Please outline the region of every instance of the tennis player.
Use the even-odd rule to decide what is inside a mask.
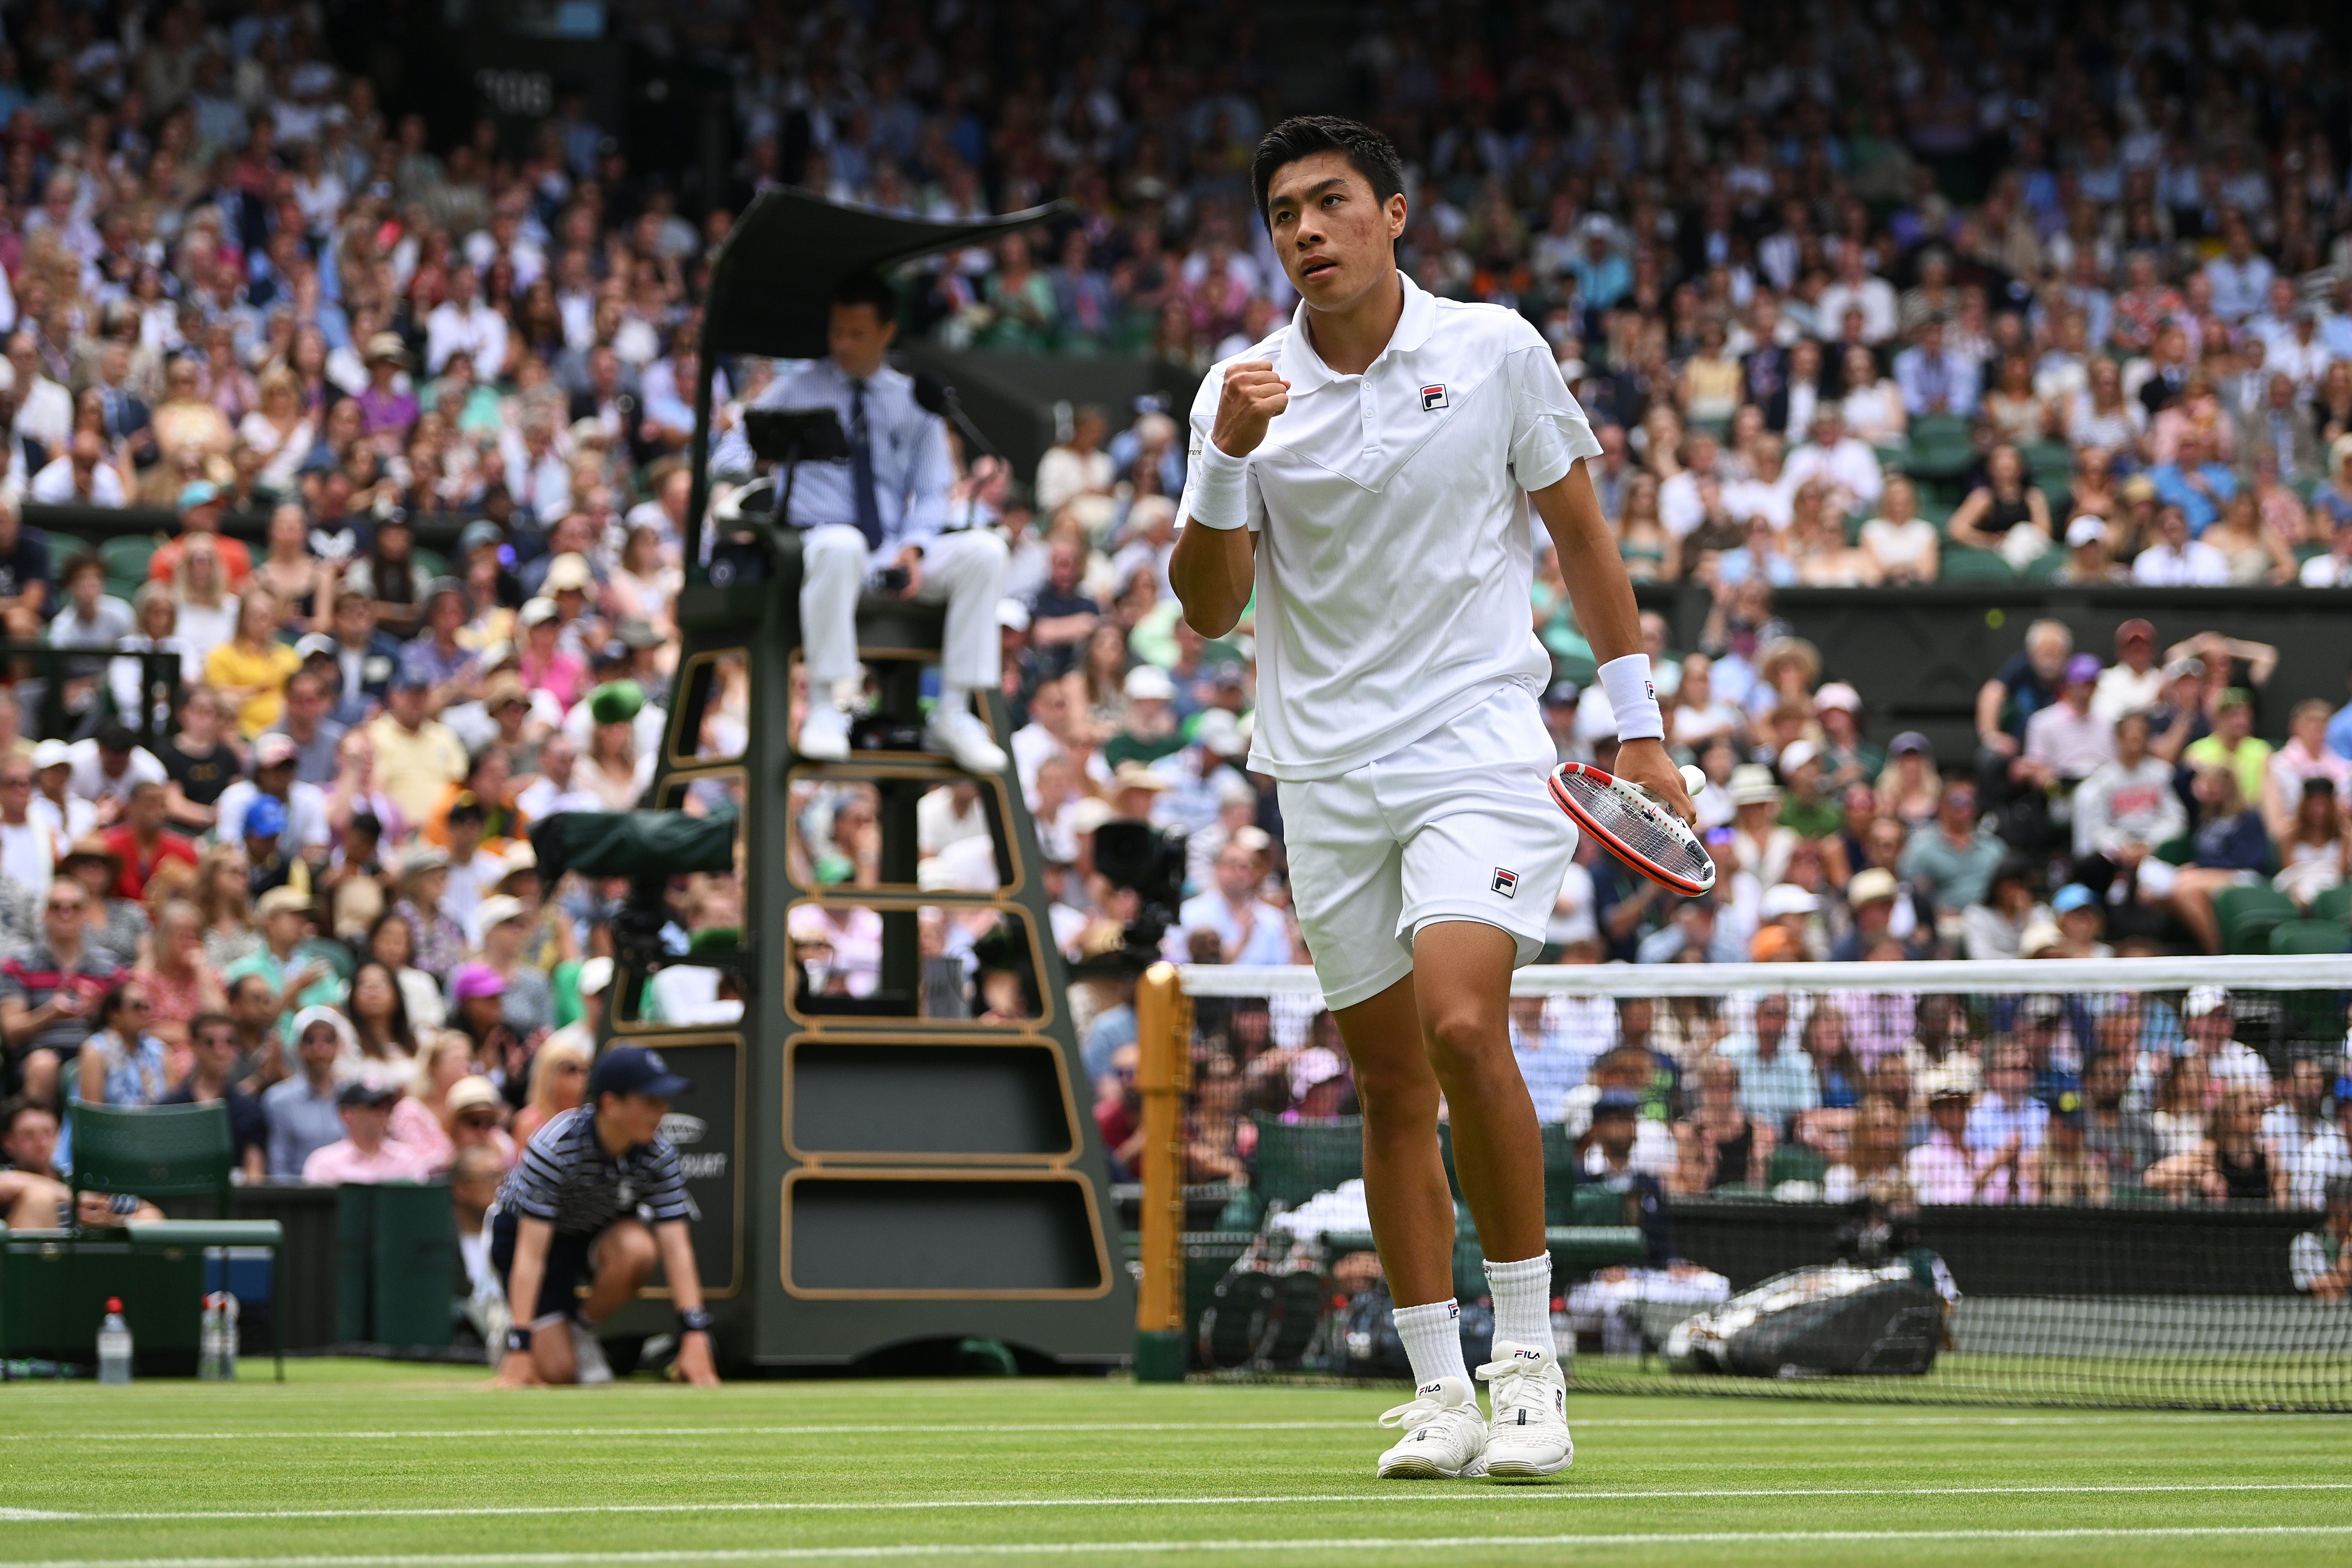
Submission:
[[[1192,409],[1191,468],[1171,575],[1189,625],[1213,638],[1232,631],[1255,594],[1260,702],[1249,767],[1277,780],[1297,909],[1323,991],[1347,1044],[1364,1114],[1364,1168],[1371,1223],[1418,1386],[1415,1398],[1381,1417],[1402,1435],[1378,1462],[1381,1477],[1539,1479],[1572,1462],[1563,1373],[1554,1356],[1538,1120],[1507,1042],[1510,973],[1537,956],[1576,833],[1546,794],[1555,750],[1536,701],[1550,669],[1529,620],[1533,555],[1528,501],[1549,533],[1618,721],[1618,773],[1689,819],[1693,808],[1665,750],[1630,584],[1580,459],[1601,450],[1539,332],[1510,310],[1434,299],[1398,271],[1392,252],[1408,219],[1398,153],[1377,131],[1338,118],[1286,121],[1261,142],[1251,166],[1254,194],[1300,305],[1287,325],[1210,372]],[[1485,1420],[1465,1363],[1452,1286],[1454,1213],[1437,1138],[1441,1096],[1452,1121],[1456,1171],[1478,1229],[1496,1320]]]

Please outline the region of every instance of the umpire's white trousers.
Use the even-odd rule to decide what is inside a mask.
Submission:
[[[994,532],[974,530],[940,534],[924,541],[917,602],[946,605],[940,675],[945,685],[972,689],[996,687],[1001,677],[1001,643],[997,614],[1007,569],[1008,547]],[[801,603],[805,668],[813,694],[858,674],[855,609],[873,565],[863,533],[852,525],[824,525],[805,531],[803,542],[803,572]]]

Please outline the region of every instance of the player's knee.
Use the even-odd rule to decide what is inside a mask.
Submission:
[[[1438,1007],[1425,1016],[1424,1029],[1432,1066],[1443,1080],[1479,1071],[1493,1059],[1498,1046],[1507,1051],[1507,1037],[1483,1005],[1467,1004]]]

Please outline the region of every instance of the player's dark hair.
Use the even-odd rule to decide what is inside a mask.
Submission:
[[[873,309],[878,321],[887,324],[896,321],[899,303],[897,291],[887,280],[871,270],[860,270],[839,279],[833,287],[829,301],[835,306],[867,305]]]
[[[1262,221],[1266,218],[1271,181],[1283,166],[1320,152],[1339,152],[1367,181],[1380,205],[1403,191],[1403,167],[1397,151],[1386,136],[1371,127],[1342,117],[1315,114],[1285,120],[1264,137],[1252,158],[1251,184]]]

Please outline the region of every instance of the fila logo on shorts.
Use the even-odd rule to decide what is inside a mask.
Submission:
[[[1443,384],[1428,384],[1420,389],[1421,405],[1425,413],[1448,407],[1447,390]]]
[[[1493,873],[1492,890],[1507,898],[1514,898],[1519,879],[1516,872],[1498,868]]]

